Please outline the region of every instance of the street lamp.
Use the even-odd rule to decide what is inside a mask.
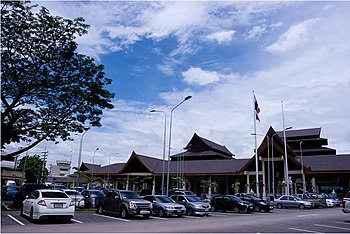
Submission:
[[[110,159],[111,155],[109,155],[108,171],[107,179],[108,183],[108,189],[110,186],[109,176],[110,174]],[[116,155],[120,153],[115,153]]]
[[[92,165],[93,163],[92,168],[92,177],[91,175],[92,179],[94,175],[94,161],[95,153],[100,149],[98,148],[97,147],[93,154],[93,160]]]
[[[157,112],[164,113],[164,127],[163,144],[163,153],[162,170],[162,177],[161,190],[161,194],[164,195],[164,188],[165,172],[165,162],[166,146],[166,124],[167,116],[165,111],[157,110],[151,110],[152,113]]]
[[[252,135],[256,135],[263,136],[267,138],[267,144],[268,154],[267,152],[268,156],[268,191],[269,197],[268,195],[268,200],[270,200],[270,154],[269,150],[270,146],[270,139],[268,135],[259,134],[255,133],[251,134]],[[256,154],[257,156],[257,151]]]
[[[174,110],[184,102],[192,98],[192,96],[188,95],[190,96],[185,97],[181,102],[171,109],[169,131],[169,139],[168,156],[167,173],[167,184],[166,195],[168,195],[169,186],[170,174],[170,157],[171,143],[171,139],[172,121],[172,115]]]
[[[303,189],[303,193],[307,192],[306,191],[306,187],[305,176],[304,169],[303,160],[302,145],[303,141],[301,141],[300,144],[300,153],[301,159],[302,171],[302,175]]]
[[[286,135],[286,131],[284,117],[283,101],[281,101],[282,112],[283,130],[284,147],[285,157],[285,174],[286,190],[286,194],[284,195],[289,195],[290,193],[289,175],[288,168],[288,155],[287,148]]]
[[[87,130],[81,135],[80,143],[79,152],[78,160],[78,164],[77,167],[80,168],[81,160],[82,149],[83,143],[83,138],[86,133],[87,133],[90,128],[86,128],[83,130]]]

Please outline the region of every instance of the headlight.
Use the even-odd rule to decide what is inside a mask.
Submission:
[[[239,205],[246,205],[242,202],[240,202]]]
[[[260,203],[258,204],[265,205],[265,203],[263,202],[258,202]]]
[[[201,205],[197,204],[193,205],[196,207],[194,208],[201,208]]]
[[[149,203],[149,208],[152,209],[153,207],[152,203]]]
[[[135,209],[137,208],[136,204],[134,202],[130,202],[130,204],[129,202],[130,208]]]

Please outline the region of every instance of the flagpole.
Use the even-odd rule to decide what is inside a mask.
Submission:
[[[290,194],[289,177],[288,170],[288,154],[287,150],[286,135],[286,130],[285,125],[284,114],[283,101],[281,101],[282,112],[283,130],[284,147],[285,157],[284,155],[285,166],[284,164],[285,172],[285,179],[286,189],[285,194],[288,195]]]
[[[256,103],[256,97],[255,99],[254,89],[253,91],[253,111],[254,127],[255,145],[255,151],[254,149],[255,154],[255,158],[256,176],[256,193],[257,197],[260,197],[259,190],[259,184],[258,167],[258,161],[257,146],[257,142],[256,125],[256,115],[257,115],[255,103]]]

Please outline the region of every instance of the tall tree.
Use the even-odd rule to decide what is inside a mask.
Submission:
[[[59,139],[64,140],[72,140],[71,133],[84,131],[85,124],[95,127],[101,127],[100,121],[103,109],[110,109],[114,107],[111,101],[115,95],[104,88],[111,83],[111,79],[105,77],[104,65],[96,65],[93,58],[76,52],[77,46],[76,37],[87,33],[88,25],[84,23],[84,18],[77,18],[73,20],[51,15],[48,9],[41,7],[39,11],[35,11],[36,6],[21,2],[10,2],[2,1],[1,16],[1,121],[2,128],[1,135],[1,149],[13,143],[25,143],[26,146],[13,152],[8,152],[9,157],[26,151],[44,140],[53,141],[57,143]]]
[[[45,166],[45,162],[41,159],[39,155],[35,155],[31,156],[27,155],[21,159],[19,164],[17,168],[25,172],[25,181],[28,183],[44,182],[46,179],[48,175],[48,171],[46,167]]]

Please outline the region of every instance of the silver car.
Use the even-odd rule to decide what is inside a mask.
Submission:
[[[66,190],[62,190],[74,201],[75,206],[80,208],[85,207],[85,203],[84,198],[81,193],[75,190],[71,189],[64,189]]]
[[[157,215],[161,217],[164,217],[174,215],[180,217],[182,217],[185,213],[186,215],[186,209],[184,205],[177,203],[166,195],[148,195],[144,196],[144,199],[149,201],[152,202],[153,207],[152,212],[152,213]]]
[[[282,196],[274,200],[274,205],[278,208],[280,209],[285,208],[298,208],[302,209],[309,208],[314,208],[314,206],[313,202],[303,200],[297,196],[283,195]]]

